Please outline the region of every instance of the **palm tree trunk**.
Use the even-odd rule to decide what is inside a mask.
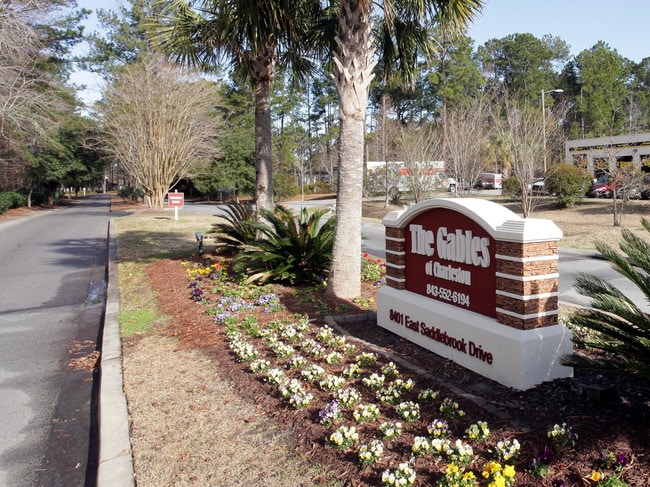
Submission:
[[[336,84],[339,97],[340,134],[338,166],[338,185],[336,211],[336,223],[331,266],[327,292],[339,298],[350,299],[360,295],[361,257],[361,224],[364,134],[365,116],[370,82],[373,78],[372,71],[376,62],[372,61],[370,8],[372,3],[367,0],[356,1],[342,0],[336,41],[338,46],[334,54],[335,72],[332,77]]]
[[[262,208],[272,211],[274,206],[273,199],[272,155],[271,106],[271,85],[274,79],[275,59],[275,49],[269,46],[261,55],[249,58],[254,87],[255,105],[255,166],[256,170],[255,201],[258,208]]]

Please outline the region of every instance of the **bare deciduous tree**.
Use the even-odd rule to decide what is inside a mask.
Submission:
[[[103,122],[103,135],[102,140],[109,155],[119,162],[143,189],[151,207],[163,207],[165,193],[185,176],[194,164],[206,163],[209,159],[217,155],[215,140],[218,134],[218,123],[213,108],[216,101],[217,91],[214,84],[201,79],[191,72],[185,71],[155,56],[128,67],[118,75],[106,94],[106,102],[99,112]]]
[[[538,200],[538,196],[529,190],[535,178],[543,174],[543,161],[546,150],[546,141],[559,128],[558,117],[552,113],[542,118],[537,107],[525,105],[516,98],[506,98],[503,103],[497,104],[503,107],[504,113],[500,119],[495,116],[495,120],[501,120],[497,126],[497,135],[502,146],[510,157],[511,165],[511,176],[519,180],[522,212],[523,217],[527,218],[531,215]]]
[[[457,180],[457,196],[467,196],[476,183],[479,175],[484,169],[486,164],[482,157],[485,152],[485,147],[493,131],[490,105],[490,101],[486,98],[475,98],[466,106],[458,106],[446,110],[443,121],[445,169],[447,173]]]

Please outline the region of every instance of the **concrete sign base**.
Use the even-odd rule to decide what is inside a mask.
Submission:
[[[525,390],[546,381],[573,376],[573,369],[559,365],[559,357],[572,352],[571,333],[565,326],[558,325],[526,330],[521,330],[499,324],[493,319],[479,314],[449,306],[411,292],[382,287],[378,291],[377,321],[378,325],[466,368],[509,387]]]

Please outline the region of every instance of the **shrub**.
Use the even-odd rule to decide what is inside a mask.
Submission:
[[[521,183],[516,177],[510,176],[503,181],[503,188],[502,193],[507,196],[516,199],[520,199],[521,195]]]
[[[591,177],[583,170],[575,166],[568,164],[561,164],[552,167],[544,182],[545,187],[549,194],[555,195],[559,204],[563,207],[570,207],[583,198],[590,186],[591,182]]]
[[[273,181],[273,191],[276,198],[280,200],[297,196],[301,193],[301,189],[296,182],[296,178],[294,175],[287,173],[280,173],[278,174],[274,174]]]
[[[16,207],[26,206],[27,202],[27,197],[17,192],[10,191],[8,192],[0,192],[0,214],[5,212],[12,208],[18,208]]]
[[[139,197],[140,198],[144,198],[144,192],[142,188],[136,187],[136,188],[129,186],[121,186],[118,190],[118,196],[124,199],[129,199],[133,201],[137,201]]]
[[[235,253],[240,250],[246,245],[254,241],[256,237],[256,228],[252,225],[256,219],[252,206],[239,203],[229,203],[225,209],[224,223],[218,223],[213,225],[212,233],[216,233],[217,239],[217,248],[229,253]]]
[[[580,293],[592,299],[591,308],[583,308],[571,317],[570,324],[591,330],[597,333],[574,335],[574,343],[579,347],[598,351],[598,355],[587,355],[578,352],[563,357],[561,362],[565,365],[603,371],[625,373],[650,378],[650,316],[640,309],[634,301],[609,282],[595,276],[583,273],[576,280],[576,287]],[[643,292],[646,297],[650,299],[650,283],[645,276],[650,272],[650,246],[642,239],[626,229],[622,229],[623,242],[618,245],[627,256],[616,251],[603,242],[596,242],[597,249],[612,265],[615,270],[630,280]],[[650,222],[644,218],[641,223],[645,229],[650,232]]]
[[[264,238],[245,244],[234,259],[234,270],[239,274],[248,276],[247,282],[265,282],[269,281],[292,284],[315,284],[323,280],[329,270],[332,252],[335,217],[330,217],[321,227],[320,220],[329,210],[319,210],[310,215],[304,207],[298,219],[285,207],[277,204],[275,213],[260,208],[259,214],[264,221],[248,223],[248,226],[262,233]]]

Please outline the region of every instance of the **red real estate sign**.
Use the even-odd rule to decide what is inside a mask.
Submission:
[[[168,193],[168,206],[171,208],[182,208],[184,205],[184,193],[180,193],[174,192],[176,193]]]

